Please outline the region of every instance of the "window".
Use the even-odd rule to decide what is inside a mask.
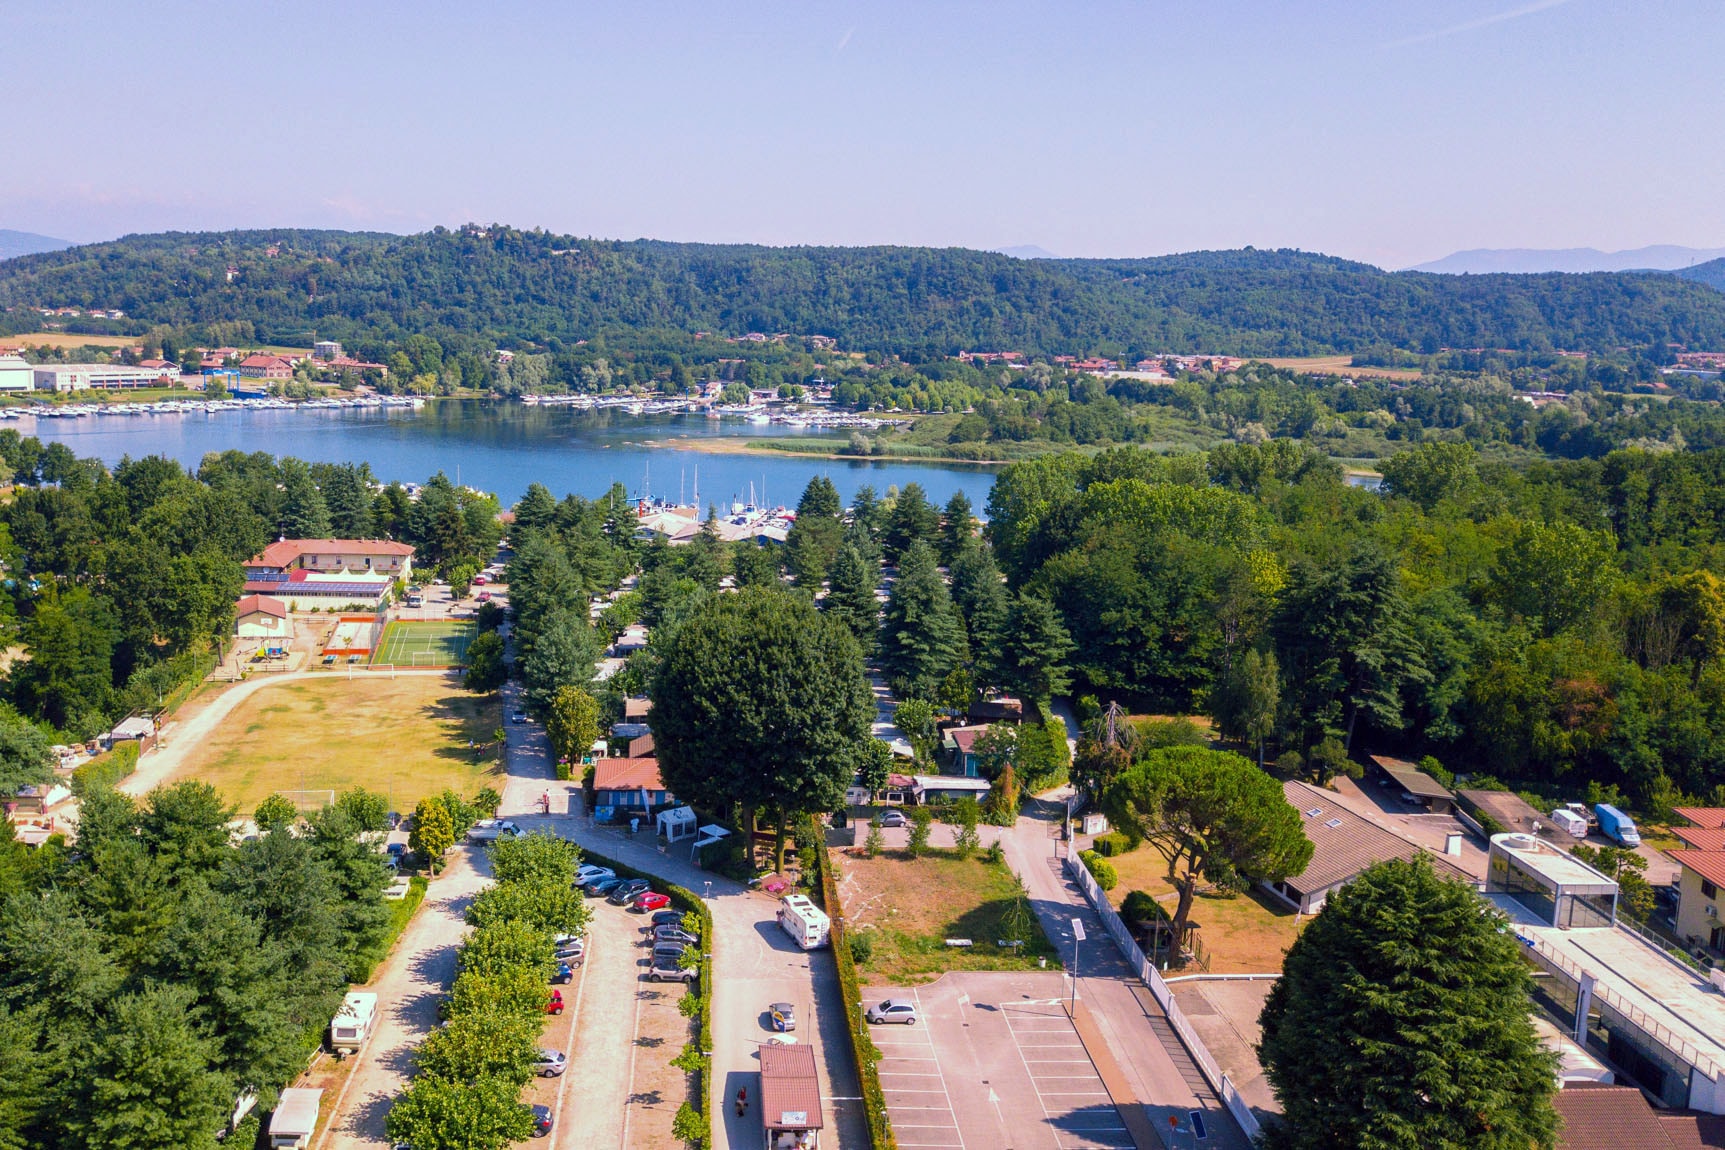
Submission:
[[[1703,879],[1701,883],[1701,892],[1703,897],[1711,899],[1717,897],[1717,886],[1709,880]]]

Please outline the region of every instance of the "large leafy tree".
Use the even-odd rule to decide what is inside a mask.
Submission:
[[[1116,776],[1103,790],[1101,800],[1115,826],[1136,838],[1146,840],[1167,860],[1169,877],[1179,894],[1173,918],[1174,937],[1182,939],[1200,879],[1227,886],[1249,880],[1277,881],[1305,870],[1313,849],[1302,828],[1299,813],[1287,802],[1281,785],[1240,755],[1188,746],[1153,748]]]
[[[1249,649],[1223,678],[1212,698],[1212,715],[1223,737],[1256,745],[1260,768],[1264,760],[1264,742],[1274,732],[1280,695],[1279,671],[1274,654]]]
[[[1324,1150],[1339,1146],[1391,1150],[1415,1146],[1437,1150],[1523,1150],[1554,1145],[1555,1056],[1545,1051],[1529,1020],[1531,977],[1515,937],[1467,885],[1438,877],[1427,858],[1380,863],[1334,894],[1294,943],[1264,1007],[1259,1054],[1284,1115],[1265,1132],[1271,1150]]]
[[[817,476],[810,480],[798,504],[796,519],[786,539],[786,548],[789,565],[799,587],[813,591],[818,590],[834,560],[843,537],[843,528],[839,520],[842,509],[836,489],[826,476]]]
[[[681,799],[717,811],[740,803],[751,826],[754,810],[768,807],[777,813],[781,865],[784,829],[789,818],[836,808],[861,761],[875,709],[856,642],[847,629],[798,597],[778,590],[752,588],[709,600],[681,625],[664,648],[650,688],[655,704],[649,718],[664,781]]]
[[[215,1147],[214,1135],[221,1125],[225,1103],[234,1093],[233,1081],[210,1068],[216,1053],[213,1041],[202,1033],[189,1015],[197,996],[187,987],[159,987],[124,996],[113,1004],[112,1031],[98,1049],[94,1062],[85,1070],[89,1080],[89,1108],[85,1118],[86,1145],[96,1150],[143,1150]]]
[[[546,732],[554,758],[560,766],[565,763],[578,764],[600,735],[600,714],[598,704],[590,693],[577,686],[563,686],[553,696],[545,717]]]
[[[947,675],[966,659],[967,647],[963,626],[935,562],[935,556],[929,545],[919,540],[911,544],[900,559],[898,576],[885,607],[879,641],[879,661],[896,693],[903,697],[931,697]]]
[[[532,649],[521,659],[523,697],[529,709],[540,715],[547,714],[558,691],[566,687],[585,688],[592,680],[595,663],[601,650],[590,623],[571,607],[559,606],[551,610],[544,619]]]
[[[1315,741],[1327,733],[1339,735],[1349,751],[1360,717],[1382,730],[1400,730],[1406,723],[1404,690],[1429,682],[1431,676],[1414,638],[1397,570],[1389,557],[1374,547],[1360,545],[1335,564],[1308,562],[1295,568],[1273,624],[1282,670]]]
[[[415,1079],[390,1110],[385,1125],[390,1139],[418,1150],[501,1150],[532,1137],[532,1113],[518,1101],[520,1085],[511,1078],[488,1077],[470,1081],[458,1081],[428,1075]]]
[[[22,786],[50,781],[53,777],[52,768],[53,761],[49,741],[38,728],[17,718],[0,716],[0,795],[14,795]]]
[[[1071,680],[1067,661],[1075,649],[1071,638],[1057,612],[1045,598],[1021,592],[1012,602],[1000,632],[993,638],[998,647],[986,654],[978,650],[978,663],[989,657],[996,667],[993,677],[999,686],[1026,699],[1044,701],[1067,690]]]

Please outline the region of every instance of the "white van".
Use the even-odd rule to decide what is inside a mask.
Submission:
[[[1573,811],[1563,808],[1553,810],[1551,817],[1555,825],[1577,839],[1586,839],[1589,829],[1587,820]]]
[[[349,992],[344,998],[342,1006],[330,1023],[330,1049],[337,1052],[357,1052],[369,1034],[376,1016],[377,994],[370,992]]]
[[[820,948],[828,944],[830,935],[830,920],[826,913],[814,905],[808,897],[800,895],[790,895],[782,899],[777,921],[790,937],[804,950]]]

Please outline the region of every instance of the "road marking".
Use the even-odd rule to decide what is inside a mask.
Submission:
[[[1083,1050],[1082,1042],[1054,1043],[1027,1043],[1020,1040],[1020,1029],[1014,1026],[1011,1013],[1007,1012],[1008,1031],[1045,1116],[1046,1123],[1058,1149],[1065,1150],[1070,1146],[1075,1150],[1079,1141],[1088,1141],[1091,1134],[1126,1129],[1110,1099],[1111,1121],[1119,1125],[1105,1126],[1076,1125],[1073,1120],[1083,1116],[1074,1109],[1081,1103],[1065,1103],[1057,1100],[1101,1097],[1110,1098],[1105,1090],[1083,1091],[1056,1090],[1044,1091],[1026,1051]],[[1083,1061],[1091,1064],[1091,1073],[1086,1075],[1044,1075],[1048,1081],[1090,1080],[1100,1088],[1103,1084],[1087,1056]],[[1061,1032],[1049,1028],[1025,1027],[1022,1034],[1027,1037]],[[1073,1066],[1079,1059],[1039,1060]],[[1064,1033],[1077,1037],[1068,1021]],[[1058,1119],[1050,1106],[1050,1099],[1061,1113]],[[1093,1114],[1098,1118],[1107,1118],[1101,1114]]]
[[[554,1122],[559,1133],[553,1140],[553,1148],[562,1140],[561,1131],[566,1128],[562,1122],[562,1109],[569,1076],[568,1067],[573,1061],[576,1031],[580,1014],[590,953],[597,945],[597,932],[593,930],[593,916],[589,915],[587,931],[588,948],[583,954],[579,984],[576,989],[574,1006],[566,1038],[566,1054],[565,1071],[559,1078],[554,1110]]]

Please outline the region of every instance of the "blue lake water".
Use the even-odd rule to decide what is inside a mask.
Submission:
[[[183,415],[89,416],[77,419],[21,419],[10,425],[45,442],[63,442],[81,456],[96,456],[111,466],[125,456],[163,455],[195,469],[206,453],[234,449],[295,456],[310,461],[368,463],[379,480],[422,481],[438,471],[513,503],[536,480],[556,494],[600,495],[618,480],[633,494],[692,501],[698,484],[700,502],[722,504],[735,499],[793,506],[810,477],[828,475],[847,503],[861,485],[870,484],[882,495],[889,486],[919,482],[933,502],[944,503],[955,490],[964,490],[980,513],[996,469],[977,466],[815,459],[784,455],[720,454],[675,447],[677,439],[795,435],[797,429],[683,415],[645,415],[499,403],[441,401],[417,411],[353,409],[243,410]]]

